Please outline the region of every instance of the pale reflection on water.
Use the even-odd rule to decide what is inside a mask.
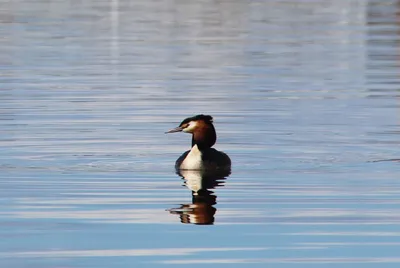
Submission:
[[[399,163],[399,128],[399,2],[394,0],[314,1],[216,1],[204,0],[185,2],[161,1],[33,1],[1,1],[0,10],[0,218],[0,267],[133,267],[186,264],[198,264],[263,267],[269,263],[282,267],[322,264],[326,266],[398,267],[400,238]],[[233,163],[232,174],[205,179],[201,174],[181,174],[184,179],[174,173],[174,161],[191,144],[185,136],[164,136],[164,131],[181,119],[200,113],[212,114],[218,134],[217,149],[228,153]]]
[[[227,177],[231,174],[231,170],[202,171],[190,170],[181,170],[177,173],[185,180],[185,186],[192,192],[192,202],[189,204],[183,204],[178,208],[169,209],[170,213],[179,215],[182,223],[204,224],[206,225],[214,223],[214,216],[217,210],[214,206],[217,204],[217,195],[211,190],[217,187],[223,186]]]

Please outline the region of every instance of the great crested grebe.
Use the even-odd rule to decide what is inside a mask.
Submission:
[[[228,155],[213,148],[211,148],[215,143],[217,138],[215,129],[213,125],[213,120],[212,116],[200,114],[183,120],[178,127],[166,132],[167,133],[181,132],[181,131],[192,134],[192,148],[181,155],[177,160],[175,166],[176,170],[230,170],[231,166],[231,161]]]

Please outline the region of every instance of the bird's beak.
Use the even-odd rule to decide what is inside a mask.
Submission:
[[[165,134],[170,133],[180,132],[184,129],[181,127],[177,127],[175,128],[170,130],[164,133],[167,133]]]

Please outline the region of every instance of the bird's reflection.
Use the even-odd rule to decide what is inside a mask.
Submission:
[[[181,222],[202,225],[214,224],[214,216],[217,210],[214,206],[216,202],[217,197],[211,189],[223,186],[227,177],[230,175],[230,171],[213,171],[187,170],[181,170],[176,173],[181,176],[184,181],[184,185],[192,192],[192,202],[188,204],[182,204],[181,207],[169,209],[169,213],[179,215]]]

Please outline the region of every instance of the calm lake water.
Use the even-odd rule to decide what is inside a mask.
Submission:
[[[52,268],[193,266],[224,267],[384,267],[399,267],[400,261],[400,124],[399,107],[400,85],[400,2],[387,0],[239,1],[156,1],[138,0],[48,1],[2,0],[0,7],[0,267]],[[229,154],[233,162],[232,173],[210,178],[194,172],[177,175],[174,169],[175,158],[190,147],[191,137],[183,133],[164,135],[165,131],[175,127],[185,118],[200,113],[213,115],[219,137],[216,148]],[[201,194],[192,195],[192,190],[202,189]]]

